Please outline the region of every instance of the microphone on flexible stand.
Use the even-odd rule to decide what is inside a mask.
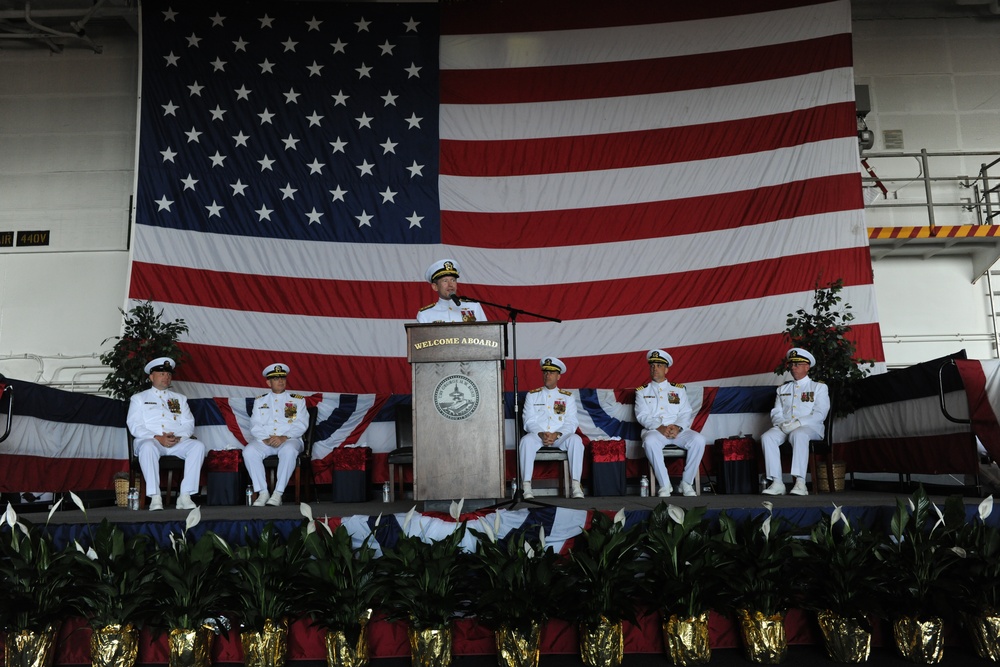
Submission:
[[[462,302],[460,298],[457,294],[452,294],[451,299],[456,305],[460,307],[462,306]]]

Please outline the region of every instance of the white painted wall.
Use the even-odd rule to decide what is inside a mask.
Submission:
[[[60,384],[101,380],[98,356],[104,339],[119,333],[128,273],[129,199],[133,188],[138,64],[138,37],[122,20],[94,21],[87,30],[105,49],[100,56],[79,45],[69,45],[61,55],[8,40],[0,47],[0,230],[47,229],[53,233],[50,247],[38,249],[0,249],[0,374]],[[870,87],[873,109],[867,120],[876,137],[875,151],[883,150],[882,130],[902,129],[906,150],[959,151],[1000,150],[1000,18],[854,21],[855,80]],[[969,260],[960,257],[923,259],[888,258],[873,263],[888,365],[907,365],[966,347],[972,357],[995,358],[985,280],[971,284]],[[926,225],[924,210],[879,208],[878,202],[868,211],[871,226]],[[943,158],[934,162],[934,174],[952,175],[977,173],[982,158]],[[880,176],[910,179],[920,174],[914,160],[873,160]],[[901,182],[893,186],[895,201],[923,202],[922,184]],[[955,184],[937,184],[933,195],[938,202],[969,195]],[[938,224],[973,223],[972,215],[955,208],[939,213]]]

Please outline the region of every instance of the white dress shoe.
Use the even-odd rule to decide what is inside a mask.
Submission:
[[[692,485],[686,482],[682,482],[679,486],[679,490],[684,496],[689,497],[695,497],[698,495],[696,491]]]
[[[528,500],[533,499],[534,497],[530,481],[524,481],[522,488],[522,498]]]
[[[582,489],[581,485],[579,481],[572,481],[572,486],[571,497],[575,499],[580,499],[584,498],[584,493]]]
[[[808,492],[804,478],[796,478],[793,486],[790,492],[791,495],[802,496],[807,496]]]
[[[772,482],[763,492],[764,495],[783,495],[785,492],[785,486],[782,481],[778,480],[773,480]]]
[[[189,510],[194,509],[197,507],[196,503],[192,500],[191,496],[186,494],[179,494],[176,504],[176,509],[183,510]]]
[[[665,498],[670,496],[672,492],[672,487],[668,484],[660,487],[657,492],[657,496],[661,498]]]
[[[261,507],[265,506],[268,502],[270,497],[267,491],[264,490],[259,492],[257,498],[252,504],[253,507]]]
[[[162,498],[159,494],[154,496],[150,497],[149,508],[150,511],[156,511],[163,510],[163,505]]]
[[[282,505],[282,492],[274,492],[266,502],[266,506],[273,506],[277,507]]]

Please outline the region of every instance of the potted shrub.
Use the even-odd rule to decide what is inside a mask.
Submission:
[[[887,574],[877,553],[882,537],[864,526],[852,527],[840,507],[835,507],[830,515],[813,526],[808,540],[802,541],[802,556],[796,560],[802,592],[800,599],[802,607],[816,612],[828,654],[834,660],[840,662],[863,662],[869,658],[871,642],[871,617],[882,614]]]
[[[235,609],[241,621],[241,643],[246,667],[283,667],[287,656],[287,636],[289,619],[303,604],[304,591],[298,578],[292,575],[303,567],[307,556],[300,531],[293,531],[286,542],[272,523],[268,522],[256,539],[246,536],[245,545],[232,549],[235,574]]]
[[[433,664],[445,667],[451,663],[452,639],[452,621],[468,607],[470,556],[461,546],[467,530],[465,523],[459,523],[451,534],[439,540],[430,539],[421,534],[405,535],[415,510],[411,510],[403,524],[403,533],[390,548],[383,547],[383,554],[379,561],[380,570],[378,594],[390,619],[407,621],[413,664]]]
[[[783,660],[787,652],[787,644],[784,627],[784,617],[796,591],[793,579],[792,559],[798,551],[797,541],[779,518],[773,516],[771,502],[764,502],[766,511],[744,521],[737,521],[722,510],[719,518],[722,537],[728,557],[726,571],[727,591],[738,618],[747,658],[757,663],[777,663]]]
[[[640,571],[641,533],[635,526],[629,528],[625,524],[624,509],[613,516],[597,511],[593,512],[590,526],[577,537],[569,553],[566,569],[572,595],[566,609],[569,619],[579,624],[581,658],[585,664],[595,667],[602,665],[618,666],[623,658],[622,628],[624,619],[635,623],[637,598],[639,594],[638,575]]]
[[[478,621],[494,632],[499,662],[508,667],[536,667],[539,659],[540,634],[544,623],[558,612],[569,591],[569,580],[560,573],[560,556],[546,545],[544,529],[540,528],[536,539],[531,539],[526,532],[518,532],[501,539],[497,537],[500,515],[496,514],[496,525],[492,527],[483,522],[483,531],[470,530],[479,540],[472,564],[476,593],[472,602],[472,610]]]
[[[960,606],[962,620],[970,632],[977,652],[980,656],[995,661],[1000,661],[1000,529],[985,522],[993,512],[993,496],[987,496],[979,505],[971,521],[966,520],[964,503],[960,497],[955,496],[946,500],[945,521],[953,551],[960,560],[954,572],[962,594],[954,596]]]
[[[904,657],[914,662],[927,663],[939,663],[943,656],[943,615],[951,610],[956,587],[954,572],[959,557],[950,547],[943,514],[929,499],[922,486],[909,499],[897,498],[897,508],[892,517],[889,534],[884,538],[877,553],[885,565],[888,573],[887,607],[894,610],[893,632],[897,647]]]
[[[0,519],[0,595],[0,626],[6,633],[5,649],[8,667],[45,667],[51,665],[55,656],[55,647],[59,629],[64,619],[82,614],[82,585],[93,573],[87,557],[74,547],[56,550],[45,528],[19,519],[9,502],[5,512]],[[61,503],[61,499],[50,510],[46,524]]]
[[[187,355],[178,344],[179,337],[189,330],[183,318],[167,322],[163,320],[163,310],[156,312],[150,300],[136,304],[127,313],[119,308],[124,319],[122,335],[102,340],[102,345],[113,338],[117,341],[111,349],[100,356],[101,363],[112,369],[102,384],[101,389],[106,391],[111,397],[126,401],[134,394],[146,388],[148,384],[148,375],[143,369],[149,360],[163,356],[169,357],[182,364]]]
[[[726,588],[723,573],[727,556],[720,541],[718,533],[705,518],[706,507],[699,507],[686,510],[664,502],[656,506],[652,512],[645,537],[645,550],[643,592],[644,600],[661,614],[664,641],[674,665],[705,664],[711,659],[708,629],[709,611],[722,603]]]
[[[138,533],[130,537],[119,526],[104,519],[90,537],[89,544],[84,552],[95,570],[94,578],[85,582],[82,609],[92,629],[90,644],[92,665],[108,667],[129,667],[135,663],[138,651],[139,628],[147,618],[152,599],[153,572],[148,561],[151,542],[147,536]]]
[[[230,629],[226,614],[234,605],[230,595],[235,585],[232,572],[232,550],[222,538],[210,531],[205,531],[199,539],[190,532],[200,522],[200,509],[194,508],[187,516],[182,535],[170,534],[170,545],[156,550],[152,560],[155,573],[153,588],[152,623],[169,631],[170,667],[208,667],[211,661],[211,652],[214,635]]]
[[[371,546],[372,534],[368,536],[359,548],[354,549],[351,536],[342,524],[334,531],[324,522],[319,523],[319,530],[311,520],[305,527],[304,547],[310,558],[303,563],[300,574],[304,594],[300,611],[308,616],[314,625],[324,629],[328,666],[333,667],[361,667],[369,662],[368,625],[372,615],[377,590],[375,578],[378,564],[375,549]]]

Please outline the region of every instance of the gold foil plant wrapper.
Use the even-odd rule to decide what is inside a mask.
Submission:
[[[676,615],[671,615],[662,625],[663,638],[669,656],[673,664],[682,666],[706,664],[711,660],[711,653],[708,622],[709,612],[706,611],[696,617],[682,618]]]
[[[787,644],[784,625],[784,614],[780,612],[767,617],[759,611],[738,610],[737,614],[744,643],[745,654],[748,660],[761,664],[778,664],[785,659],[787,652]]]

